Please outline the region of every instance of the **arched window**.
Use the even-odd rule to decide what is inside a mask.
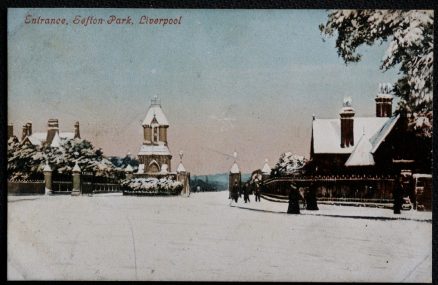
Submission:
[[[151,173],[155,173],[160,171],[160,169],[158,163],[154,160],[152,161],[151,161],[148,167],[148,172]]]

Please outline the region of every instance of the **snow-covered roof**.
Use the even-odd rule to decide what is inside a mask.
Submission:
[[[32,136],[28,136],[27,138],[30,142],[32,145],[36,145],[41,146],[43,144],[43,140],[41,140],[37,138]],[[45,139],[44,140],[45,142]]]
[[[353,152],[352,153],[348,159],[345,164],[345,166],[368,166],[373,165],[375,164],[373,156],[371,153],[372,145],[367,137],[363,134],[359,141],[354,148]]]
[[[125,169],[125,172],[133,172],[133,169],[131,165],[129,163]]]
[[[176,171],[179,172],[185,172],[186,171],[184,166],[183,165],[181,161],[178,166]]]
[[[47,136],[47,132],[34,132],[36,133],[32,133],[32,135],[28,136],[27,137],[32,144],[35,145],[41,145],[46,142]],[[72,132],[59,132],[61,133],[57,133],[59,139],[73,139],[74,137],[74,133]],[[53,140],[51,146],[53,146]],[[57,144],[56,142],[55,145]]]
[[[412,175],[414,179],[415,178],[432,178],[432,175],[430,174],[424,174],[416,173]]]
[[[238,166],[236,162],[235,161],[230,170],[230,173],[240,173],[239,167]]]
[[[138,155],[171,155],[171,154],[167,146],[163,144],[158,144],[160,145],[142,145],[140,148]]]
[[[56,132],[54,137],[53,138],[52,142],[50,146],[53,147],[60,147],[61,143],[61,140],[59,135],[58,132]]]
[[[313,122],[313,141],[314,153],[322,153],[351,154],[344,165],[349,166],[367,166],[375,164],[373,155],[394,127],[400,116],[395,117],[360,117],[354,118],[353,132],[355,144],[349,147],[341,148],[340,143],[340,119],[315,119]]]
[[[261,172],[265,174],[269,174],[271,173],[271,169],[269,165],[268,164],[267,160],[265,160],[265,163],[261,171],[263,171]]]
[[[41,141],[45,141],[47,137],[47,132],[34,132],[36,133],[32,133],[32,135],[28,137],[35,139],[37,139]]]
[[[72,132],[60,132],[59,135],[61,138],[72,139],[74,138],[74,133]]]
[[[145,118],[143,121],[142,125],[151,125],[151,124],[155,117],[156,120],[159,125],[165,126],[169,126],[168,120],[167,119],[160,105],[158,104],[153,104],[155,103],[151,104],[148,110]]]
[[[393,96],[391,94],[387,94],[381,93],[379,94],[375,97],[380,98],[389,99],[393,99]]]
[[[388,120],[385,123],[377,133],[373,135],[374,136],[370,138],[370,141],[373,146],[371,153],[375,153],[380,145],[391,131],[400,117],[400,115],[395,116],[397,117],[392,117]]]
[[[340,118],[334,119],[315,119],[312,124],[313,138],[313,147],[314,153],[339,154],[347,154],[353,152],[354,146],[341,148],[341,137]],[[354,117],[353,129],[354,141],[357,143],[364,133],[368,139],[375,135],[380,130],[381,130],[385,123],[392,119],[385,117]]]

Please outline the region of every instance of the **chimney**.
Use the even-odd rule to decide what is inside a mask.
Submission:
[[[393,96],[391,95],[392,89],[392,88],[391,84],[387,83],[379,84],[379,90],[377,95],[375,99],[376,105],[376,117],[391,117],[392,115],[392,104]]]
[[[32,135],[32,122],[28,121],[26,125],[27,125],[27,132],[28,136]]]
[[[23,141],[27,136],[28,127],[27,125],[23,125],[22,130],[22,135],[21,140]]]
[[[79,138],[80,140],[80,131],[79,122],[77,121],[74,126],[74,139]]]
[[[49,119],[48,122],[48,128],[46,142],[47,144],[51,144],[54,137],[57,132],[59,135],[59,128],[58,119]]]
[[[355,113],[353,108],[351,106],[351,97],[346,97],[348,98],[344,98],[343,107],[340,112],[341,139],[341,145],[340,143],[341,148],[349,147],[354,145],[354,117]]]
[[[8,124],[8,139],[13,136],[13,125],[12,124]]]

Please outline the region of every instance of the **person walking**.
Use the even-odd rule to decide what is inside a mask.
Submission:
[[[297,187],[293,184],[291,184],[291,188],[289,194],[289,202],[287,214],[300,214],[300,210],[299,203],[300,195],[298,192]]]
[[[305,196],[306,204],[306,209],[309,210],[319,210],[317,204],[316,191],[315,186],[312,182],[306,193],[306,198]]]
[[[239,192],[239,187],[237,181],[235,181],[233,187],[232,195],[232,199],[237,203],[238,202]]]
[[[244,196],[244,202],[247,203],[247,202],[249,203],[250,202],[249,195],[249,189],[248,189],[249,187],[248,183],[245,183],[243,188]]]
[[[255,194],[255,201],[258,202],[256,201],[260,202],[260,187],[258,183],[256,183]]]

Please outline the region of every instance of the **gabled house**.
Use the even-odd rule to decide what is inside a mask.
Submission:
[[[32,123],[28,122],[27,124],[23,125],[22,138],[21,143],[23,144],[28,143],[36,146],[40,146],[49,145],[52,147],[59,147],[62,139],[73,139],[80,138],[79,122],[76,122],[74,126],[74,132],[60,132],[58,119],[49,119],[47,132],[32,132]]]
[[[333,175],[338,174],[383,174],[394,175],[399,174],[402,169],[410,169],[414,171],[419,167],[418,163],[421,158],[415,147],[415,137],[407,131],[407,119],[401,116],[392,114],[392,97],[389,93],[389,89],[382,85],[375,99],[376,105],[376,117],[356,117],[350,99],[345,99],[338,118],[330,119],[318,119],[314,117],[312,123],[311,152],[310,150],[311,168],[315,174]]]

